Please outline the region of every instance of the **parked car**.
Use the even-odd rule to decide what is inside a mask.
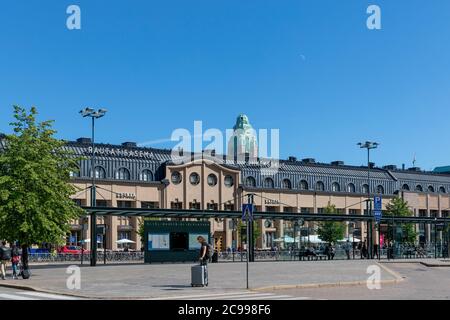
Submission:
[[[66,245],[60,248],[59,247],[58,253],[69,254],[81,254],[82,250],[81,251],[81,247],[77,246],[68,246]],[[84,249],[84,253],[87,253],[86,249],[85,251]]]

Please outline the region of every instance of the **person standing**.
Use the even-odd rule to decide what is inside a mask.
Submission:
[[[13,243],[11,250],[11,259],[13,274],[12,279],[18,279],[17,273],[18,269],[18,265],[20,261],[20,253],[18,247],[14,244]]]
[[[0,248],[0,265],[2,281],[6,279],[6,274],[7,264],[11,259],[11,248],[7,247],[5,241],[2,241],[2,244]]]
[[[201,245],[200,250],[200,256],[199,254],[200,265],[204,266],[204,279],[206,284],[208,284],[208,276],[207,265],[210,258],[211,254],[210,246],[204,237],[198,235],[197,240]]]

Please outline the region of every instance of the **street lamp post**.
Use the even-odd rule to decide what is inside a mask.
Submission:
[[[91,195],[91,208],[96,207],[96,184],[95,159],[95,119],[98,119],[102,117],[106,114],[107,110],[103,109],[95,110],[91,108],[86,108],[80,111],[80,113],[83,117],[91,117],[92,121],[91,130],[92,128],[92,136],[91,169],[92,178]],[[93,211],[91,214],[90,229],[91,227],[91,242],[90,240],[91,248],[91,255],[90,266],[96,266],[97,254],[97,248],[96,225],[96,215]]]
[[[368,197],[366,206],[367,210],[367,213],[370,217],[372,214],[372,208],[370,188],[370,150],[375,149],[380,145],[376,142],[374,142],[367,141],[363,143],[361,142],[357,144],[360,148],[364,148],[367,149],[367,157],[368,161],[367,165],[368,169],[368,188],[367,193]],[[372,225],[372,221],[368,221],[368,254],[371,260],[373,257],[373,252]]]

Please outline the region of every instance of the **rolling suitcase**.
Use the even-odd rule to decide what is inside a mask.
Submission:
[[[208,279],[207,266],[205,265],[196,265],[191,267],[191,286],[194,287],[201,287],[208,286]]]

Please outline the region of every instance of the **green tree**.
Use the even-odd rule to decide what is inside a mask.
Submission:
[[[246,222],[243,222],[241,219],[238,223],[238,228],[237,230],[240,237],[241,235],[242,242],[246,242],[247,237],[246,228]],[[261,236],[261,230],[257,222],[254,222],[253,235],[253,241],[256,247],[256,242],[259,237]]]
[[[78,160],[64,148],[64,142],[54,138],[56,131],[52,129],[53,121],[36,122],[37,110],[33,107],[29,112],[18,106],[14,106],[14,114],[15,122],[10,123],[15,133],[4,136],[3,147],[0,153],[0,237],[10,242],[18,241],[22,247],[23,251],[22,260],[24,267],[28,267],[28,257],[27,250],[30,245],[44,243],[61,244],[65,242],[65,238],[70,230],[70,221],[79,218],[84,212],[69,197],[76,192],[76,188],[69,183],[70,173],[79,170],[77,164]]]
[[[345,232],[345,224],[342,222],[327,221],[323,221],[318,223],[318,236],[324,241],[328,243],[334,243],[344,238]],[[337,211],[335,205],[328,204],[324,211],[325,214],[335,214]]]
[[[390,203],[386,207],[386,211],[385,216],[398,216],[403,217],[412,216],[413,212],[409,209],[408,202],[402,198],[397,196],[398,197],[393,198]],[[402,234],[402,241],[414,243],[417,237],[417,233],[415,230],[413,223],[405,223],[401,224]],[[389,221],[387,232],[384,237],[389,241],[394,240],[395,236],[394,237],[395,232],[393,224]]]

